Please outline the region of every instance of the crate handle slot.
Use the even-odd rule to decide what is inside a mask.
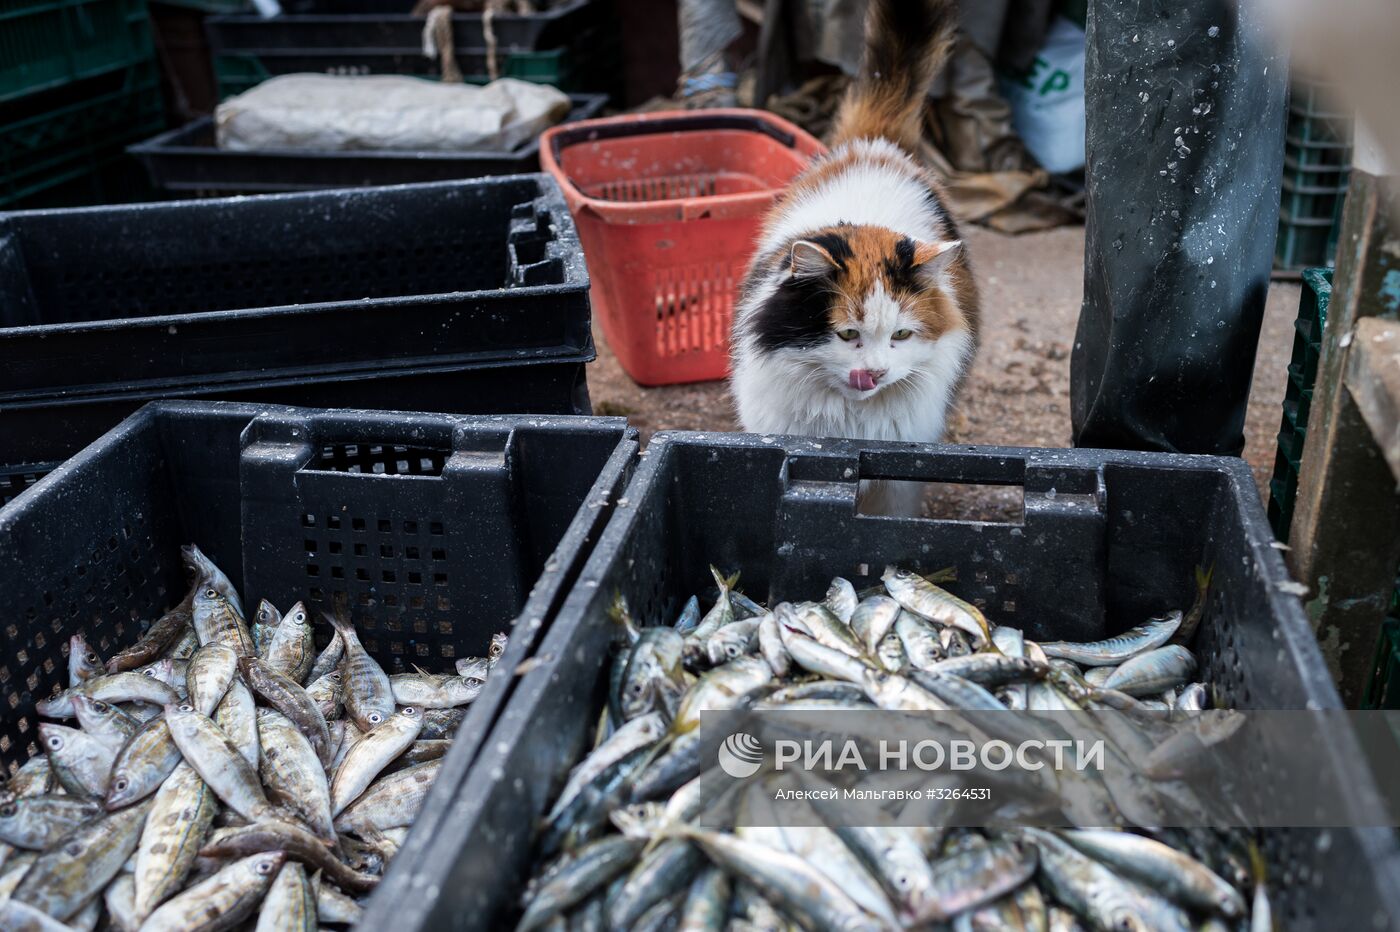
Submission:
[[[253,420],[245,431],[242,442],[245,452],[257,446],[259,456],[271,456],[284,461],[293,471],[336,473],[347,475],[441,477],[457,459],[469,460],[485,454],[500,460],[509,446],[510,430],[505,427],[463,423],[447,415],[386,415],[368,412],[361,415],[340,413],[308,415],[263,415]]]
[[[467,612],[507,618],[523,603],[529,541],[524,533],[506,533],[524,527],[514,435],[510,426],[442,415],[359,412],[309,413],[296,410],[257,418],[244,431],[239,465],[243,528],[268,530],[267,534],[246,533],[242,544],[246,587],[280,604],[301,599],[315,612],[347,601],[353,621],[386,626],[385,643],[406,646],[448,633]],[[484,591],[468,568],[490,564],[513,568]],[[397,459],[411,452],[429,464],[425,470],[412,460],[401,470]]]
[[[507,247],[509,259],[509,286],[524,286],[558,284],[565,280],[564,261],[553,227],[553,217],[543,198],[517,205],[512,208]]]
[[[774,592],[808,591],[817,581],[803,578],[801,556],[816,547],[832,565],[846,566],[867,585],[896,554],[927,553],[928,563],[907,568],[930,572],[956,562],[961,576],[955,591],[969,600],[1015,602],[1015,587],[998,578],[995,567],[1033,565],[1059,581],[1066,595],[1058,621],[1067,633],[1077,632],[1090,640],[1103,626],[1108,546],[1108,501],[1102,469],[1056,459],[1055,453],[947,448],[946,453],[892,449],[806,451],[790,454],[784,470],[784,486],[775,525],[779,560],[773,579]],[[858,511],[859,482],[872,479],[1019,486],[1024,491],[1021,522],[865,515]],[[811,528],[845,528],[843,539],[813,539]]]

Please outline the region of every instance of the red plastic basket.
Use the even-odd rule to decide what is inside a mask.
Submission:
[[[737,109],[645,114],[578,122],[553,128],[542,136],[541,162],[562,187],[578,228],[592,280],[591,300],[608,342],[629,375],[642,386],[714,380],[726,376],[733,301],[755,247],[763,216],[782,190],[825,147],[800,128],[767,112]]]

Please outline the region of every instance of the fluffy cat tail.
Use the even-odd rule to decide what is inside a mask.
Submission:
[[[870,0],[865,26],[865,50],[859,75],[850,87],[838,113],[832,141],[834,146],[857,139],[884,138],[896,143],[911,154],[917,151],[922,131],[922,113],[928,87],[944,65],[953,41],[957,19],[956,0]]]

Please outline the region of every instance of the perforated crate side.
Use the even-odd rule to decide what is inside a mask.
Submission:
[[[424,57],[419,50],[273,49],[215,54],[214,65],[221,99],[241,93],[273,76],[298,73],[345,75],[394,74],[438,80],[442,70],[438,61]],[[592,30],[575,37],[565,47],[535,51],[501,50],[497,55],[498,75],[547,85],[569,93],[594,93],[615,91],[614,56],[605,38]],[[481,85],[491,81],[485,48],[458,48],[455,59],[466,83]]]
[[[1330,101],[1335,97],[1330,88],[1310,81],[1295,80],[1290,95],[1286,136],[1281,208],[1275,256],[1276,264],[1283,269],[1298,269],[1331,264],[1339,204],[1347,191],[1352,153],[1352,119]]]
[[[18,117],[0,127],[0,208],[22,208],[47,190],[95,176],[124,157],[124,146],[164,127],[163,106],[154,62],[83,82],[50,108]]]
[[[61,483],[62,492],[36,489],[0,509],[0,584],[13,608],[4,623],[4,652],[0,668],[0,767],[12,769],[37,752],[34,704],[66,686],[68,638],[80,630],[103,657],[135,641],[147,625],[183,596],[186,587],[179,557],[184,518],[167,477],[188,467],[204,476],[186,489],[201,500],[190,509],[211,526],[231,529],[236,540],[236,512],[230,517],[227,498],[215,491],[236,483],[236,440],[249,415],[236,413],[182,431],[188,444],[166,445],[161,420],[149,409],[125,422],[96,446],[54,469],[50,484]],[[230,552],[206,538],[202,541],[225,563]],[[232,469],[215,476],[211,465],[221,460]]]
[[[145,0],[31,0],[0,7],[0,101],[9,101],[143,62],[152,56],[152,41]]]
[[[1274,471],[1269,487],[1268,519],[1275,536],[1282,541],[1287,541],[1291,524],[1299,471],[1306,437],[1306,429],[1320,355],[1322,334],[1331,297],[1332,269],[1311,268],[1303,271],[1299,310],[1294,327],[1294,341],[1282,405],[1283,409]]]
[[[246,586],[281,605],[301,598],[314,613],[342,611],[355,623],[368,650],[395,672],[416,664],[440,668],[458,657],[484,654],[492,636],[520,611],[535,581],[620,437],[617,427],[598,422],[542,419],[539,427],[520,417],[469,419],[430,416],[290,412],[260,416],[245,433],[240,469],[242,527],[266,529],[245,537],[242,553]]]

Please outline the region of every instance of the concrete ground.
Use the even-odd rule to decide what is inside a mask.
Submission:
[[[1070,438],[1069,391],[1069,354],[1082,295],[1083,228],[1075,227],[1013,237],[977,228],[963,227],[983,296],[983,342],[967,387],[957,403],[947,439],[958,442],[1045,447],[1067,446]],[[663,429],[737,430],[726,383],[720,382],[642,389],[625,375],[595,321],[599,358],[589,371],[590,390],[597,413],[627,415],[644,436]],[[1271,472],[1299,294],[1298,284],[1275,282],[1270,290],[1247,418],[1245,455],[1265,496]],[[958,491],[938,490],[931,501],[931,513],[995,516],[1012,508],[1015,496],[1003,492],[955,487]]]

